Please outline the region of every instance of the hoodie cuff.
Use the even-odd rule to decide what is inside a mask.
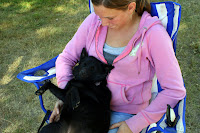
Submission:
[[[146,128],[149,124],[150,126],[150,124],[146,118],[145,120],[145,118],[142,113],[143,112],[139,112],[138,114],[125,121],[126,123],[133,133],[138,133],[142,131],[142,129]]]
[[[63,82],[65,81],[61,82],[59,82],[57,83],[59,88],[64,89],[68,82],[68,81]]]

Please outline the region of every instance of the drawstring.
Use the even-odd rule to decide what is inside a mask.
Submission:
[[[145,30],[142,35],[139,48],[138,51],[139,52],[138,55],[138,76],[140,74],[141,70],[141,63],[142,49],[143,41],[145,33],[147,30],[147,29],[148,28],[144,27]]]
[[[143,27],[144,30],[142,36],[139,49],[138,52],[139,52],[138,55],[138,76],[140,74],[141,70],[141,60],[142,52],[142,48],[144,36],[148,29],[150,28],[154,25],[161,23],[159,21],[155,21],[155,22],[151,24],[152,25],[147,27],[149,28],[145,27]]]

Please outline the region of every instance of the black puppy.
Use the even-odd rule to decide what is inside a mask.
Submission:
[[[48,88],[56,97],[64,102],[63,111],[62,109],[60,120],[56,122],[51,123],[43,127],[40,133],[99,133],[107,133],[109,129],[110,121],[110,109],[111,91],[105,86],[107,85],[106,78],[109,73],[114,67],[103,63],[92,56],[89,57],[84,47],[81,54],[79,65],[75,66],[73,70],[73,74],[74,78],[67,83],[65,89],[61,89],[56,86],[49,81],[40,88],[36,93],[40,95],[44,93]]]

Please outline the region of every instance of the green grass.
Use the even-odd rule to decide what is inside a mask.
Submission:
[[[0,133],[30,133],[35,132],[39,126],[44,114],[40,108],[38,97],[33,94],[36,89],[33,84],[24,83],[15,77],[20,72],[37,66],[47,61],[62,52],[66,44],[73,36],[80,24],[89,13],[88,8],[88,0],[8,0],[0,0],[0,65]],[[200,1],[196,0],[175,0],[182,5],[182,19],[179,32],[177,48],[177,58],[181,68],[187,91],[187,100],[186,115],[187,133],[195,133],[200,132],[200,103],[199,105],[200,97],[200,37],[200,17],[199,13]],[[52,109],[56,99],[50,94],[46,92],[44,101],[48,109]]]

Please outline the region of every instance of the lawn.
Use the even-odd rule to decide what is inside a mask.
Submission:
[[[44,114],[40,108],[38,97],[33,93],[36,89],[34,85],[23,82],[16,78],[16,75],[20,72],[37,66],[45,62],[61,53],[67,43],[73,36],[80,24],[89,13],[88,6],[88,0],[0,0],[0,79],[0,133],[31,133],[36,131],[40,124],[44,115]],[[178,36],[177,53],[177,58],[179,62],[187,91],[186,123],[188,133],[196,133],[200,132],[200,53],[200,17],[199,13],[200,1],[196,0],[175,0],[182,5],[182,18]],[[44,101],[48,109],[52,109],[56,99],[50,94],[46,92]]]

